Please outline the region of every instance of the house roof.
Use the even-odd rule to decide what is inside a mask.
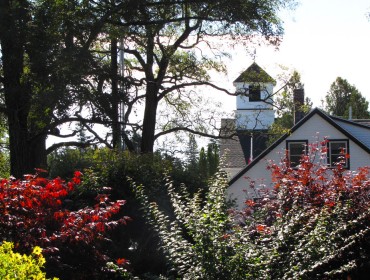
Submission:
[[[358,122],[357,120],[349,120],[338,117],[334,117],[332,116],[333,121],[336,123],[345,130],[351,135],[365,146],[369,148],[370,148],[370,139],[369,134],[370,126],[365,123]]]
[[[271,151],[286,139],[290,134],[298,129],[308,120],[313,116],[317,114],[332,125],[341,132],[358,145],[364,150],[368,153],[370,153],[370,137],[368,137],[370,130],[370,126],[364,125],[337,117],[330,116],[321,110],[317,108],[315,108],[295,125],[291,128],[289,132],[285,134],[276,141],[255,158],[252,162],[240,171],[229,181],[229,185],[233,184],[236,181],[246,172],[250,169],[269,153]],[[368,134],[362,133],[364,131]]]
[[[246,158],[247,158],[242,148],[242,145],[240,140],[238,136],[237,135],[229,139],[221,139],[220,144],[221,148],[220,151],[221,155],[220,153],[221,158],[223,158],[226,163],[225,162],[225,167],[230,168],[244,168],[246,165]]]
[[[254,61],[245,71],[240,74],[238,78],[233,82],[236,83],[271,83],[275,84],[275,80],[264,70],[256,63]]]
[[[253,156],[257,156],[266,149],[268,137],[267,134],[267,130],[236,130],[235,133],[236,135],[230,139],[222,139],[220,142],[220,154],[223,159],[226,168],[244,168],[247,164],[248,161],[251,156],[251,147]],[[251,145],[251,141],[254,143]],[[253,135],[253,138],[250,136]]]
[[[350,121],[367,126],[370,126],[370,119],[353,119]]]

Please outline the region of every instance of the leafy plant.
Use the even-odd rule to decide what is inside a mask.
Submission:
[[[257,257],[245,258],[245,254],[252,253],[254,245],[243,241],[251,239],[241,231],[233,231],[232,220],[228,213],[225,200],[225,191],[227,187],[226,175],[220,172],[209,186],[209,190],[204,201],[200,193],[191,196],[183,185],[180,191],[175,189],[171,181],[167,178],[167,185],[175,215],[173,220],[161,213],[155,203],[150,203],[145,193],[145,187],[132,184],[140,201],[147,219],[154,227],[162,241],[162,249],[167,257],[168,264],[172,269],[172,273],[182,279],[244,279],[248,275],[258,274],[258,268],[255,264]]]
[[[298,168],[292,168],[285,157],[280,164],[271,163],[269,167],[275,182],[275,189],[270,192],[264,193],[259,201],[246,200],[246,207],[242,213],[238,213],[246,221],[248,230],[258,232],[257,243],[266,240],[262,249],[266,275],[272,279],[345,279],[350,276],[360,279],[364,271],[369,270],[369,224],[370,218],[369,203],[370,184],[369,177],[370,168],[361,168],[356,172],[351,172],[345,169],[342,163],[338,163],[335,168],[329,168],[326,164],[326,158],[327,140],[311,144],[308,148],[308,153],[302,157]],[[343,153],[343,162],[348,155]]]
[[[31,279],[38,280],[42,280],[46,279],[46,274],[42,270],[45,263],[45,259],[42,254],[42,250],[39,246],[34,247],[30,255],[22,255],[18,253],[13,252],[14,244],[10,242],[5,241],[0,247],[0,278],[8,280],[26,280]],[[59,278],[54,278],[52,279],[56,280]]]
[[[20,252],[29,252],[33,246],[41,246],[44,250],[45,255],[48,259],[47,269],[53,271],[53,275],[62,274],[66,271],[65,265],[81,269],[82,261],[78,260],[74,263],[72,257],[82,253],[88,253],[84,258],[90,261],[90,266],[94,263],[96,271],[100,269],[105,264],[108,257],[104,253],[102,245],[107,237],[107,231],[127,222],[129,218],[121,215],[115,218],[126,201],[120,200],[111,203],[107,194],[102,194],[97,197],[97,202],[93,207],[87,206],[81,209],[71,209],[72,204],[67,197],[82,180],[82,173],[76,171],[71,181],[66,182],[59,178],[48,180],[37,175],[26,175],[24,180],[17,180],[13,178],[0,180],[0,235],[1,239],[10,241],[15,243],[15,249]],[[87,267],[87,271],[93,272],[95,270]]]
[[[182,279],[348,279],[366,279],[370,268],[370,187],[369,168],[361,168],[356,172],[347,171],[340,162],[335,168],[328,168],[325,162],[327,140],[310,145],[307,155],[303,156],[298,168],[291,168],[285,157],[280,164],[271,163],[269,167],[275,182],[275,189],[262,193],[260,200],[247,200],[245,209],[238,211],[231,209],[227,210],[225,200],[226,178],[219,173],[211,185],[204,201],[199,194],[190,195],[183,186],[180,192],[175,190],[174,185],[167,179],[167,186],[175,216],[171,218],[165,215],[159,210],[157,205],[149,200],[144,186],[131,183],[140,201],[147,220],[157,232],[167,259],[171,274]],[[349,156],[343,153],[343,158]]]
[[[204,193],[206,186],[204,178],[200,184],[200,175],[196,172],[190,172],[181,160],[168,155],[162,155],[158,153],[151,155],[140,155],[101,148],[93,150],[86,149],[83,154],[76,151],[56,154],[56,162],[66,162],[72,166],[83,166],[83,163],[89,163],[88,168],[83,170],[84,175],[81,184],[75,186],[73,192],[69,194],[68,200],[72,200],[74,209],[92,205],[96,196],[107,191],[107,185],[110,189],[110,196],[112,200],[125,198],[127,202],[125,206],[125,214],[133,219],[124,230],[117,229],[112,232],[112,241],[108,248],[110,252],[117,258],[124,257],[130,260],[130,268],[137,276],[147,279],[151,275],[165,274],[166,268],[163,254],[158,249],[158,238],[155,233],[145,222],[140,211],[140,207],[126,178],[131,177],[136,182],[147,186],[147,194],[151,201],[155,201],[161,210],[167,215],[172,216],[172,211],[163,178],[163,174],[166,170],[174,181],[174,186],[184,182],[191,194],[201,189]],[[55,176],[65,169],[59,169],[56,163],[51,170]],[[71,178],[71,173],[65,175]],[[74,157],[77,153],[79,156]]]

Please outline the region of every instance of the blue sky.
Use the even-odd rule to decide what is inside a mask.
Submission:
[[[283,65],[291,69],[295,69],[301,74],[305,89],[306,96],[310,97],[316,107],[321,107],[321,101],[329,89],[332,82],[339,76],[348,80],[348,82],[356,86],[363,95],[370,101],[370,20],[367,16],[370,11],[370,0],[301,0],[299,5],[295,10],[282,12],[281,17],[284,22],[285,35],[278,51],[273,47],[261,47],[257,48],[256,62],[272,76],[276,78],[282,71],[279,65]],[[253,62],[252,58],[246,55],[242,57],[239,52],[233,56],[229,68],[228,82],[232,87],[232,81]],[[234,102],[230,99],[225,108],[229,109],[235,107]]]

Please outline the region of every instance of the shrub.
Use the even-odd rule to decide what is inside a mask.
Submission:
[[[276,188],[263,194],[259,201],[247,200],[244,211],[227,210],[224,199],[227,182],[220,173],[210,186],[204,202],[199,194],[191,195],[183,187],[181,192],[177,192],[169,179],[167,183],[168,191],[175,214],[174,220],[164,215],[148,197],[144,186],[132,183],[148,220],[153,226],[161,240],[162,247],[173,275],[182,279],[345,279],[367,279],[370,265],[370,187],[369,168],[362,168],[355,172],[346,171],[340,163],[335,169],[330,169],[325,165],[326,141],[310,145],[308,154],[303,157],[298,168],[290,168],[285,158],[280,164],[270,164]]]
[[[173,215],[162,174],[168,172],[176,185],[185,182],[189,192],[193,193],[200,189],[204,192],[206,186],[199,183],[199,175],[188,171],[180,160],[167,156],[163,156],[159,153],[142,155],[102,148],[94,150],[86,150],[83,154],[75,150],[71,154],[65,153],[58,154],[61,158],[56,161],[63,163],[64,155],[68,156],[66,162],[73,166],[89,162],[88,168],[83,170],[84,176],[83,182],[74,188],[71,198],[79,203],[79,207],[84,207],[91,204],[96,196],[103,192],[106,185],[111,188],[110,199],[126,199],[125,213],[133,219],[124,230],[117,229],[112,232],[112,238],[114,246],[110,246],[110,250],[118,259],[122,256],[130,260],[130,267],[138,276],[145,278],[149,274],[160,274],[166,271],[163,255],[158,249],[159,240],[155,233],[147,224],[142,217],[139,204],[126,178],[131,177],[136,182],[147,186],[146,193],[150,199],[156,202],[161,210],[167,215]],[[56,169],[52,167],[54,174],[58,174]]]
[[[66,182],[59,178],[48,180],[37,175],[26,175],[24,180],[8,179],[1,179],[0,184],[0,239],[15,242],[15,249],[20,252],[27,253],[35,246],[40,246],[44,249],[44,253],[48,260],[46,268],[53,275],[64,275],[71,270],[74,278],[68,277],[70,279],[83,279],[81,275],[85,274],[87,278],[99,272],[107,261],[107,256],[103,246],[108,236],[107,231],[125,223],[130,218],[120,215],[115,218],[126,201],[121,200],[113,202],[110,201],[107,194],[100,194],[97,198],[97,202],[93,207],[87,206],[81,209],[74,209],[68,208],[68,196],[82,180],[82,174],[77,171],[71,181]],[[82,267],[86,271],[81,271]]]
[[[93,158],[94,150],[91,148],[80,149],[74,148],[62,148],[55,151],[48,156],[49,176],[52,178],[58,177],[65,178],[72,178],[75,170],[83,170],[89,167],[93,164]]]
[[[251,239],[241,231],[232,231],[232,220],[228,214],[225,199],[225,192],[227,185],[226,176],[220,172],[209,186],[209,190],[204,201],[199,193],[191,196],[183,185],[181,191],[176,191],[171,181],[166,181],[176,219],[172,220],[161,213],[155,203],[150,203],[145,193],[145,187],[132,183],[146,215],[148,222],[152,224],[162,242],[161,248],[165,254],[173,275],[182,279],[245,279],[249,275],[259,275],[258,257],[254,253],[254,244],[245,241]],[[250,259],[246,257],[250,253]]]
[[[46,279],[46,274],[42,270],[45,263],[45,260],[42,254],[42,249],[37,246],[33,248],[31,255],[22,255],[18,253],[13,252],[14,245],[10,242],[5,241],[0,247],[0,279],[16,280],[30,280],[28,279],[41,280]],[[54,278],[55,280],[58,278]]]

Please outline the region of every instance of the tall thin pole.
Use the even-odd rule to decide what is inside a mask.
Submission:
[[[250,156],[248,164],[250,164],[253,160],[253,131],[251,134],[250,149]]]
[[[125,150],[125,139],[124,141],[125,133],[125,117],[124,98],[124,93],[125,95],[124,86],[124,53],[123,38],[120,39],[119,49],[120,55],[119,54],[120,66],[120,75],[121,79],[120,86],[120,96],[121,94],[120,103],[120,116],[121,128],[121,132],[122,150]]]

